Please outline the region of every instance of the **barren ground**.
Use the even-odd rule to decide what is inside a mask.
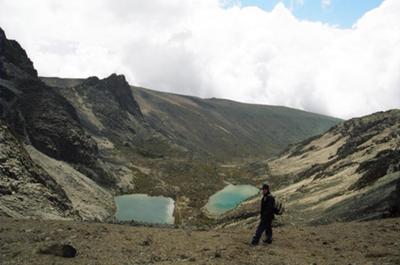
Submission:
[[[256,247],[251,247],[248,243],[255,229],[237,228],[207,231],[192,231],[188,229],[138,227],[98,223],[83,223],[68,221],[46,221],[0,218],[0,264],[33,264],[55,264],[59,265],[68,264],[119,264],[236,264],[341,264],[400,264],[400,218],[358,223],[339,223],[321,226],[282,226],[274,229],[274,241],[272,245],[266,245],[262,243]],[[65,258],[51,255],[37,254],[39,249],[54,243],[68,243],[75,247],[78,252],[75,258]]]

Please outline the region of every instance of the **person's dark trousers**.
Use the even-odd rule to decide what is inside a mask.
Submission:
[[[270,219],[266,219],[262,218],[258,226],[255,234],[252,240],[252,244],[254,245],[258,244],[263,233],[265,231],[267,238],[267,242],[272,242],[272,220]]]

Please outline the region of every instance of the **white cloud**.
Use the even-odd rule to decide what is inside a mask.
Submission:
[[[293,11],[297,8],[295,7],[302,6],[304,5],[304,0],[291,0],[290,3],[290,10]]]
[[[331,6],[331,0],[321,0],[321,5],[323,9],[325,9]]]
[[[221,97],[256,103],[284,105],[346,118],[400,106],[400,15],[400,0],[387,0],[378,8],[365,14],[351,29],[340,29],[326,24],[297,20],[281,2],[270,13],[255,7],[239,7],[224,8],[224,3],[217,0],[156,0],[152,1],[114,0],[59,1],[47,0],[28,1],[20,0],[0,0],[0,23],[8,36],[17,39],[26,49],[41,75],[54,76],[84,77],[92,75],[103,77],[115,72],[125,74],[132,84],[161,90],[207,97]]]

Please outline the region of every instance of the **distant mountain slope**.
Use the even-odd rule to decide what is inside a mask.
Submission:
[[[262,180],[271,183],[276,196],[285,202],[288,216],[298,218],[294,221],[300,221],[310,223],[321,223],[337,221],[362,220],[400,215],[400,110],[384,111],[360,118],[355,118],[337,125],[321,136],[311,138],[288,149],[277,158],[260,163],[262,167],[268,167],[268,173]],[[246,207],[250,207],[252,203],[248,203]],[[253,202],[255,208],[258,202]]]
[[[155,129],[176,142],[192,150],[200,150],[217,157],[228,159],[240,157],[269,156],[280,151],[288,145],[305,139],[313,135],[320,134],[339,122],[338,119],[284,107],[263,105],[247,104],[221,99],[204,99],[159,92],[141,88],[133,87],[133,93],[150,125]]]
[[[195,97],[159,92],[137,87],[132,87],[133,96],[137,102],[144,117],[150,128],[175,144],[184,148],[193,155],[199,154],[229,160],[233,158],[242,158],[270,156],[284,149],[289,144],[298,142],[314,135],[321,134],[341,120],[334,118],[285,107],[249,104],[220,99],[203,99]],[[76,79],[42,78],[47,84],[65,88],[77,87],[80,81]],[[92,99],[87,97],[88,102]]]

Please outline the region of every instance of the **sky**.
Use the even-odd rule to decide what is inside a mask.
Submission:
[[[287,0],[283,1],[269,0],[154,0],[150,1],[134,0],[71,0],[67,1],[49,0],[0,0],[0,24],[9,38],[16,39],[26,50],[40,75],[66,77],[108,76],[112,73],[124,74],[131,84],[163,91],[205,97],[225,98],[243,102],[287,106],[347,119],[393,108],[400,108],[400,0]]]
[[[275,7],[277,3],[282,2],[290,9],[294,16],[300,19],[312,21],[317,21],[334,25],[344,28],[351,28],[354,23],[366,12],[379,6],[384,0],[283,0],[242,0],[240,3],[241,6],[257,6],[267,11],[271,11]]]

